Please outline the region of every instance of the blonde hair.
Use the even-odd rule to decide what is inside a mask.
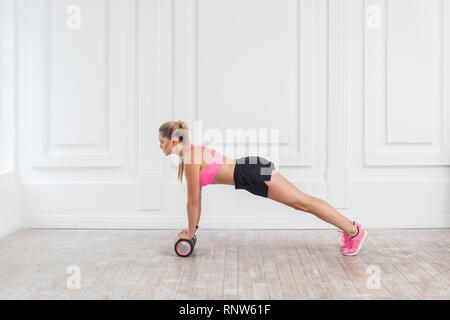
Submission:
[[[180,120],[181,121],[168,121],[164,123],[160,126],[159,131],[162,137],[165,137],[171,140],[174,137],[178,139],[181,144],[183,148],[190,144],[189,131],[188,125],[185,122]],[[182,182],[184,170],[184,156],[180,163],[178,169],[178,181],[179,179],[181,184]]]

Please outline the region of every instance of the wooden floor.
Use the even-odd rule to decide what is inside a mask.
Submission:
[[[338,247],[338,232],[334,230],[198,230],[198,241],[194,252],[189,258],[180,258],[173,252],[173,243],[177,230],[76,230],[24,229],[0,241],[0,299],[449,299],[450,259],[450,229],[370,229],[364,247],[356,257],[342,256]],[[73,279],[69,266],[79,266],[81,289],[68,289],[68,279]]]

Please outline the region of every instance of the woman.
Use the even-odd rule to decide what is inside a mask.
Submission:
[[[159,132],[160,147],[166,156],[173,153],[180,157],[180,163],[178,173],[178,178],[182,183],[183,173],[185,173],[187,182],[187,195],[188,229],[181,230],[176,241],[181,238],[191,240],[198,226],[201,210],[201,197],[202,187],[209,184],[223,184],[234,185],[236,189],[244,189],[256,195],[268,198],[287,205],[295,209],[311,213],[317,217],[335,226],[341,230],[343,241],[340,247],[344,255],[356,255],[360,250],[368,233],[357,223],[346,218],[325,201],[302,192],[282,175],[274,169],[273,163],[259,156],[247,156],[236,160],[228,158],[211,148],[204,146],[191,144],[189,140],[188,127],[184,121],[168,121],[161,125]]]

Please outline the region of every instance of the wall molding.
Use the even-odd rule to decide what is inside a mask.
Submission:
[[[314,39],[310,34],[310,30],[314,30],[314,16],[316,8],[311,0],[293,0],[288,3],[290,10],[286,18],[292,21],[293,30],[288,30],[291,34],[289,47],[294,51],[289,65],[292,66],[292,73],[287,76],[291,78],[292,103],[285,108],[288,113],[286,118],[292,129],[278,148],[281,152],[277,166],[296,167],[313,165],[313,146],[314,114],[313,101],[315,92],[310,92],[314,89],[312,85],[314,74],[312,65],[314,61],[313,43]],[[173,61],[176,72],[172,73],[173,102],[170,117],[178,119],[185,119],[189,122],[198,120],[202,116],[199,104],[199,66],[198,62],[200,34],[199,30],[200,8],[201,2],[197,0],[174,0],[171,12],[172,32]]]
[[[160,4],[159,0],[138,0],[136,8],[137,26],[136,25],[137,39],[136,43],[137,61],[137,81],[138,91],[137,116],[136,120],[137,126],[137,153],[136,176],[138,185],[137,200],[137,208],[140,210],[161,210],[161,183],[162,179],[161,164],[157,152],[160,151],[157,141],[157,135],[160,123],[159,107],[161,109],[160,100],[160,61],[161,51],[160,40],[161,36],[160,15]]]
[[[106,134],[104,143],[93,146],[89,144],[50,144],[52,140],[49,120],[51,112],[50,108],[51,76],[50,71],[51,31],[53,26],[51,22],[52,2],[48,0],[26,1],[22,0],[18,10],[21,22],[24,26],[22,32],[25,48],[20,48],[26,52],[20,61],[22,68],[22,76],[26,81],[20,89],[26,93],[27,99],[23,101],[22,107],[26,108],[27,119],[22,120],[27,122],[28,164],[30,168],[83,168],[109,167],[116,168],[123,167],[125,159],[123,150],[126,150],[128,133],[124,124],[124,112],[120,104],[128,98],[132,98],[126,88],[121,90],[107,90],[113,68],[118,68],[115,59],[114,46],[117,42],[112,41],[109,36],[111,32],[113,16],[117,18],[119,13],[113,8],[109,6],[107,0],[98,0],[105,12],[101,42],[104,51],[101,71],[104,82],[100,100],[105,103],[105,114]],[[122,41],[126,37],[122,37],[116,41]],[[129,75],[121,74],[124,79]]]
[[[328,38],[328,58],[328,153],[327,184],[328,202],[338,209],[345,209],[349,207],[348,181],[349,171],[348,165],[349,161],[348,146],[348,126],[347,121],[348,115],[348,77],[347,60],[349,51],[347,38],[348,32],[348,17],[348,5],[347,0],[328,0],[328,15],[329,19]]]

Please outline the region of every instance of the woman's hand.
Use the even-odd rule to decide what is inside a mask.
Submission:
[[[192,240],[194,233],[191,233],[187,230],[189,229],[184,229],[180,232],[179,232],[177,237],[174,243],[175,244],[180,239]]]
[[[188,229],[184,229],[178,233],[178,237],[179,236],[183,233],[187,233],[190,231]]]

